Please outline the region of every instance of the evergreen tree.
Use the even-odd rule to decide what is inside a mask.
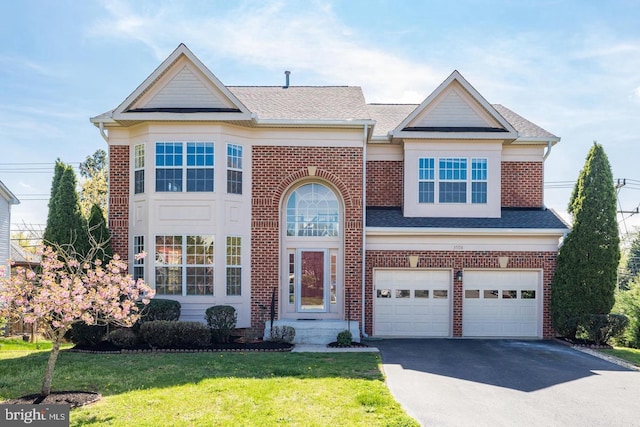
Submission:
[[[52,186],[52,193],[53,197],[49,203],[49,210],[47,223],[44,234],[44,241],[45,245],[56,245],[67,250],[71,247],[75,248],[76,252],[81,255],[85,254],[89,247],[86,226],[86,220],[81,216],[76,187],[76,179],[74,171],[71,166],[58,162],[55,166],[62,165],[62,173],[59,178],[55,190]],[[56,178],[58,170],[54,175],[54,184],[56,184]]]
[[[107,168],[108,162],[107,154],[103,149],[99,149],[92,155],[86,157],[85,161],[80,163],[79,168],[79,172],[82,179],[80,185],[81,189],[79,195],[82,214],[87,218],[89,217],[93,204],[99,204],[104,213],[107,208],[108,180]]]
[[[613,306],[617,275],[617,269],[620,257],[618,227],[616,217],[616,195],[609,161],[601,145],[594,143],[588,155],[573,192],[568,209],[573,217],[573,226],[559,251],[551,296],[551,313],[554,325],[558,333],[567,336],[575,336],[578,319],[587,314],[608,314]]]
[[[53,177],[51,189],[48,206],[48,211],[47,224],[53,221],[52,215],[53,217],[55,210],[53,207],[54,201],[55,200],[61,178],[63,174],[65,167],[64,163],[57,159],[54,169],[54,177]],[[50,227],[46,227],[43,236],[43,240],[46,242],[51,240],[53,236],[50,234],[54,231]]]
[[[113,252],[110,240],[110,233],[107,227],[104,215],[102,210],[98,204],[94,204],[91,209],[91,212],[88,221],[88,229],[90,242],[94,252],[91,257],[92,261],[99,259],[106,265],[113,257]]]

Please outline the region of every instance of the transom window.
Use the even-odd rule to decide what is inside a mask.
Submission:
[[[189,192],[214,192],[214,144],[210,142],[186,142],[186,162],[183,142],[156,142],[156,192],[181,192],[185,190]]]
[[[300,236],[317,237],[321,236],[330,237],[334,237],[339,235],[339,205],[337,197],[330,189],[323,185],[316,183],[311,183],[300,186],[292,192],[287,201],[287,236]]]
[[[460,158],[453,157],[449,158],[423,158],[418,158],[418,203],[471,203],[476,204],[487,203],[487,183],[488,171],[486,158]],[[471,173],[467,173],[469,162],[471,166]]]
[[[155,249],[155,275],[156,293],[160,295],[214,295],[213,283],[214,274],[214,236],[186,236],[176,235],[174,236],[156,236]]]

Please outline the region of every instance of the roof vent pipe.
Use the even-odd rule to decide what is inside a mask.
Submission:
[[[287,89],[289,86],[290,80],[290,76],[291,72],[289,71],[284,71],[285,75],[285,86],[283,86],[283,89]]]

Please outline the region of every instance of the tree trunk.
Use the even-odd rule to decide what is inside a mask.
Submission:
[[[52,348],[47,364],[41,390],[41,396],[45,397],[49,395],[51,391],[51,387],[54,369],[58,356],[60,348],[60,340],[54,339]]]

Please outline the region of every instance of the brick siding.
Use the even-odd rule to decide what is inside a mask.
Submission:
[[[109,147],[109,210],[108,215],[109,227],[111,235],[111,242],[114,253],[118,253],[123,260],[128,260],[129,246],[128,236],[129,228],[129,181],[130,177],[129,164],[129,146],[118,145]]]
[[[447,268],[455,271],[467,269],[499,269],[498,257],[509,257],[508,269],[543,269],[543,338],[550,338],[555,336],[550,317],[550,305],[551,287],[557,260],[557,252],[505,252],[473,251],[367,251],[365,289],[365,331],[371,335],[373,331],[373,268],[409,268],[409,256],[419,256],[418,268]],[[462,337],[462,303],[464,275],[462,281],[454,280],[453,291],[453,337]]]
[[[269,319],[269,311],[262,308],[270,306],[272,291],[276,289],[276,300],[279,296],[280,220],[281,216],[280,203],[283,196],[293,185],[310,177],[309,167],[316,167],[314,179],[334,187],[344,203],[344,254],[344,286],[352,301],[351,318],[361,319],[362,235],[363,231],[362,202],[362,149],[345,147],[305,147],[253,146],[252,151],[252,244],[251,325],[255,332],[261,333],[264,323]]]
[[[501,207],[507,207],[538,208],[543,206],[543,162],[502,162],[501,167],[501,178],[502,182],[501,201]]]
[[[395,207],[403,205],[403,161],[367,161],[366,200],[367,206],[378,206],[376,207],[391,206]]]

